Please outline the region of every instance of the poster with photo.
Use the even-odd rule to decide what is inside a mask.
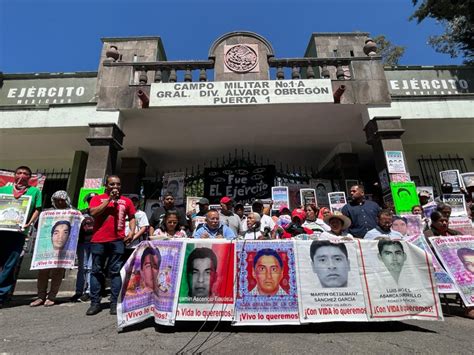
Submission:
[[[148,218],[149,219],[150,219],[153,213],[157,208],[161,206],[162,202],[158,199],[147,199],[146,201],[145,208],[144,212],[145,212]]]
[[[408,319],[443,320],[443,315],[437,290],[432,263],[430,255],[416,246],[404,241],[397,241],[385,239],[375,241],[365,241],[357,240],[362,270],[363,287],[364,287],[369,320]]]
[[[196,213],[199,212],[199,208],[198,201],[202,198],[200,197],[188,197],[190,196],[186,197],[186,213],[193,211]]]
[[[300,323],[336,321],[368,321],[364,296],[361,281],[355,241],[348,241],[333,240],[296,241],[297,268],[298,280]]]
[[[449,219],[449,228],[460,232],[464,235],[474,235],[474,227],[470,218],[466,216],[455,217],[451,216]]]
[[[328,194],[330,209],[332,213],[339,212],[341,212],[342,208],[347,204],[345,192],[333,192]]]
[[[389,174],[405,174],[406,172],[405,163],[402,151],[385,151],[385,152],[387,167]]]
[[[92,193],[101,194],[105,193],[105,188],[103,185],[102,187],[94,188],[89,188],[83,187],[80,189],[79,196],[77,204],[77,209],[79,210],[83,210],[89,207],[89,206],[86,200],[87,196]]]
[[[273,201],[272,210],[277,210],[277,211],[284,207],[289,207],[289,196],[288,187],[286,186],[276,186],[272,187],[272,199]]]
[[[9,194],[0,194],[0,230],[10,231],[14,231],[18,232],[22,229],[23,225],[27,223],[27,219],[29,214],[31,202],[31,196],[25,195],[22,196],[17,199],[15,199],[13,195]]]
[[[316,199],[319,207],[329,207],[329,203],[328,194],[329,193],[333,191],[332,186],[332,184],[330,180],[322,179],[310,179],[309,182],[310,187],[315,189],[316,191]]]
[[[412,207],[420,204],[415,184],[412,182],[391,182],[390,185],[396,212],[398,214],[411,213]]]
[[[442,201],[450,206],[452,210],[451,211],[451,216],[455,217],[466,216],[467,216],[467,211],[465,198],[463,194],[443,194],[442,197]]]
[[[153,241],[144,241],[139,244],[125,264],[121,271],[122,285],[117,306],[117,320],[119,329],[142,321],[148,318],[154,317],[155,323],[168,326],[174,325],[176,314],[183,262],[185,242],[169,240],[165,241],[157,240]]]
[[[267,325],[290,324],[299,324],[298,299],[294,243],[293,241],[238,241],[236,249],[236,259],[238,271],[235,307],[235,325]]]
[[[406,235],[410,236],[414,236],[423,234],[424,227],[424,223],[421,215],[405,214],[402,216],[406,219],[407,229]]]
[[[38,223],[38,227],[31,266],[31,270],[58,268],[73,268],[75,264],[75,260],[78,240],[81,224],[83,219],[82,213],[75,209],[65,209],[63,210],[58,209],[54,210],[49,210],[41,212]]]
[[[308,185],[286,183],[288,184],[284,184],[288,187],[289,197],[289,206],[291,210],[295,209],[296,208],[300,208],[301,204],[302,204],[300,196],[300,189],[306,188],[310,188],[309,187]]]
[[[443,171],[439,171],[441,184],[446,183],[447,183],[451,184],[453,189],[452,193],[460,193],[461,191],[461,187],[464,187],[463,182],[460,175],[459,170],[455,169],[453,170],[449,170]]]
[[[316,197],[316,190],[314,189],[300,189],[300,200],[302,205],[311,204],[319,205]]]
[[[235,263],[234,259],[235,255],[234,245],[231,241],[207,240],[203,240],[195,241],[189,240],[186,245],[179,295],[179,300],[176,320],[218,321],[219,320],[231,321],[234,315],[234,297]]]
[[[163,182],[162,197],[166,193],[172,194],[175,200],[174,202],[175,206],[184,206],[184,191],[185,185],[184,187],[185,173],[183,172],[176,172],[174,173],[168,173],[164,174],[163,178]]]
[[[469,307],[474,306],[474,236],[451,236],[447,237],[444,236],[440,237],[431,237],[430,241],[434,249],[445,269],[453,280],[465,305]]]
[[[460,174],[461,178],[462,178],[463,184],[466,189],[474,187],[474,172],[467,172],[469,173],[464,173]]]
[[[433,253],[424,235],[417,235],[404,238],[404,240],[420,248],[426,252],[431,255],[434,271],[438,293],[442,294],[445,293],[459,293],[452,279],[449,275],[444,269],[436,257]]]

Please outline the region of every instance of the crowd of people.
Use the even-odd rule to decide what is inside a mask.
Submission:
[[[405,217],[396,215],[391,208],[383,209],[376,203],[365,198],[363,185],[353,185],[350,190],[351,200],[340,211],[332,213],[328,208],[311,203],[292,209],[284,207],[274,211],[271,204],[266,206],[261,200],[254,200],[251,212],[244,214],[245,207],[224,196],[220,201],[220,210],[211,208],[208,198],[201,198],[198,202],[198,209],[186,212],[174,205],[175,199],[172,192],[163,194],[163,205],[155,209],[149,217],[140,208],[140,201],[138,197],[129,198],[121,194],[121,181],[118,175],[107,176],[104,194],[91,193],[85,197],[89,207],[82,211],[83,218],[78,239],[77,254],[78,269],[75,294],[70,301],[91,301],[86,315],[94,315],[102,311],[101,300],[105,293],[105,276],[110,277],[110,314],[116,314],[117,301],[121,286],[120,270],[137,245],[144,240],[183,238],[206,239],[222,238],[232,240],[237,239],[260,240],[285,239],[319,239],[326,240],[338,238],[384,239],[401,240],[407,236],[407,221]],[[0,231],[0,306],[6,305],[14,289],[16,270],[29,228],[35,224],[41,212],[41,190],[28,184],[32,174],[28,167],[22,166],[15,170],[15,184],[8,186],[0,187],[0,193],[11,194],[16,198],[25,194],[32,197],[32,203],[26,223],[20,231]],[[451,207],[444,203],[438,203],[428,219],[422,211],[429,201],[424,196],[420,196],[421,205],[413,206],[412,213],[421,215],[425,237],[458,235],[462,233],[449,227]],[[64,268],[39,270],[37,282],[38,298],[32,301],[30,306],[54,306],[64,273]],[[51,196],[53,209],[72,209],[70,198],[65,191],[58,191]],[[52,237],[60,240],[63,230],[53,228]],[[474,308],[468,308],[465,315],[474,319]],[[472,218],[472,201],[468,211]],[[49,277],[51,281],[49,293],[47,289]]]

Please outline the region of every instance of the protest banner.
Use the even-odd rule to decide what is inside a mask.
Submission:
[[[30,270],[48,269],[53,268],[74,268],[78,240],[81,224],[83,217],[80,211],[73,209],[56,209],[44,211],[40,214],[36,238]]]
[[[176,320],[194,320],[202,321],[206,320],[215,321],[220,320],[231,321],[234,315],[234,282],[235,278],[234,245],[232,242],[224,240],[203,240],[195,241],[189,240],[186,245],[184,262],[182,272],[181,282]]]
[[[204,196],[208,197],[211,204],[219,203],[220,199],[225,196],[232,198],[235,203],[250,204],[256,199],[271,198],[271,188],[274,184],[275,173],[275,165],[267,165],[255,167],[221,168],[208,168],[204,169]]]
[[[192,211],[197,212],[199,211],[199,207],[198,202],[201,198],[202,197],[188,197],[190,196],[186,197],[186,213],[190,212]]]
[[[391,182],[390,185],[394,203],[397,214],[411,213],[412,207],[420,204],[416,189],[415,183],[411,182]]]
[[[314,189],[310,189],[304,188],[306,189],[300,189],[300,200],[302,205],[313,204],[318,205],[318,202],[316,196],[316,190]]]
[[[2,170],[0,170],[0,187],[9,185],[13,185],[15,180],[15,175],[14,171]],[[46,179],[46,176],[40,173],[36,173],[32,174],[30,179],[28,182],[29,186],[33,186],[38,188],[38,189],[42,190]]]
[[[120,328],[140,322],[153,316],[155,323],[168,326],[174,325],[175,321],[182,270],[185,244],[183,241],[166,241],[156,240],[154,241],[144,241],[139,244],[125,264],[121,271],[122,285],[117,304],[117,315],[118,327]]]
[[[79,210],[83,210],[89,207],[87,201],[85,200],[87,196],[91,193],[102,194],[106,191],[104,185],[103,187],[95,188],[90,188],[82,187],[80,190],[79,196],[77,204],[77,209]]]
[[[329,207],[329,204],[328,193],[332,192],[332,185],[330,180],[320,179],[310,179],[309,182],[310,187],[315,189],[316,191],[316,200],[319,207]]]
[[[342,210],[343,206],[347,204],[345,192],[333,192],[332,193],[328,193],[329,203],[330,209],[332,213],[335,213],[336,211],[340,212]]]
[[[277,211],[284,207],[289,208],[289,196],[288,187],[284,186],[275,186],[277,187],[272,187],[272,199],[273,201],[272,210],[277,210]]]
[[[425,193],[429,194],[429,197],[427,203],[431,203],[434,202],[434,191],[432,186],[417,186],[416,189],[418,195],[420,195],[420,193]]]
[[[299,184],[288,183],[284,184],[288,187],[289,205],[290,209],[300,208],[300,207],[302,203],[300,195],[300,189],[306,188],[310,187],[308,185],[304,184]]]
[[[470,187],[474,187],[474,172],[467,172],[469,173],[464,173],[460,174],[461,177],[464,185],[467,190]]]
[[[421,215],[405,214],[402,216],[406,219],[407,227],[407,231],[406,235],[411,236],[420,235],[423,233],[424,225]]]
[[[295,241],[296,249],[297,270],[298,280],[300,323],[338,321],[368,321],[364,296],[362,288],[355,241],[333,240]]]
[[[236,260],[238,273],[235,306],[235,325],[261,325],[294,324],[299,324],[297,281],[296,279],[294,241],[238,241],[236,248]]]
[[[29,213],[31,201],[31,196],[25,195],[22,196],[17,199],[15,199],[13,195],[9,194],[0,194],[0,230],[11,231],[15,231],[17,232],[21,230],[24,224],[26,224]]]
[[[405,241],[415,245],[431,255],[434,272],[437,288],[438,293],[442,294],[451,293],[459,293],[452,279],[439,262],[435,255],[433,253],[424,236],[425,235],[416,235],[404,238]]]
[[[442,200],[451,207],[451,216],[456,217],[463,216],[467,216],[466,202],[463,194],[443,194],[442,196]]]
[[[163,182],[162,197],[167,193],[169,193],[173,196],[175,200],[174,202],[175,206],[184,206],[184,186],[185,172],[175,172],[173,173],[168,173],[164,174],[163,178]]]
[[[445,269],[453,280],[465,305],[468,306],[474,306],[474,236],[442,236],[438,237],[431,237],[430,241],[434,249]]]
[[[452,215],[449,219],[449,228],[460,232],[464,235],[474,235],[474,228],[473,226],[470,218],[466,216],[456,217],[452,217]]]
[[[447,183],[451,184],[453,189],[452,192],[455,193],[460,193],[461,191],[461,187],[463,187],[463,182],[460,175],[459,170],[455,169],[454,170],[450,170],[442,171],[439,172],[440,176],[441,183]]]
[[[443,317],[439,297],[437,291],[431,257],[428,253],[413,245],[404,241],[395,241],[383,239],[369,243],[358,240],[361,269],[369,320],[410,319],[443,320]]]
[[[405,174],[406,172],[405,164],[404,160],[403,153],[402,151],[385,151],[386,160],[388,172],[390,174]]]

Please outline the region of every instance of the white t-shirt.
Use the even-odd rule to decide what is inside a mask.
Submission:
[[[275,222],[273,220],[270,216],[264,214],[261,218],[260,225],[261,223],[260,230],[263,232],[267,227],[271,231],[273,230],[275,226]],[[245,217],[242,222],[241,225],[241,230],[243,231],[247,231],[247,218]]]
[[[149,226],[149,222],[145,212],[140,210],[136,210],[135,216],[136,224],[136,228],[135,232],[137,232],[143,227],[147,227]],[[136,246],[140,243],[142,238],[138,238],[128,245],[127,248],[136,248]],[[126,236],[130,232],[129,223],[127,220],[126,225]]]

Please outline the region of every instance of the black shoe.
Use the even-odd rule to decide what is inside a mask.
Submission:
[[[89,316],[98,314],[102,310],[100,304],[91,304],[91,305],[88,309],[86,313],[86,315],[88,315]]]
[[[84,294],[78,299],[82,302],[86,302],[90,301],[90,295],[87,293]]]
[[[111,304],[110,307],[110,309],[109,313],[112,315],[117,315],[117,305],[115,304]]]
[[[78,302],[78,301],[81,297],[82,295],[77,293],[75,294],[71,297],[69,301],[72,302]]]

